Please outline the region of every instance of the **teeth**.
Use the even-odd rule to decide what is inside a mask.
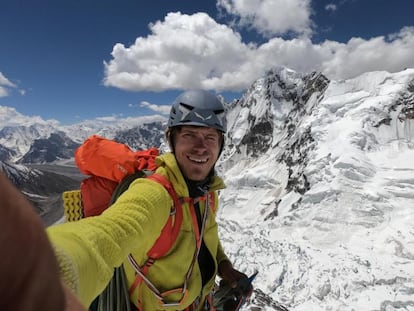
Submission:
[[[189,157],[190,160],[198,163],[205,163],[209,160],[207,159],[197,159]]]

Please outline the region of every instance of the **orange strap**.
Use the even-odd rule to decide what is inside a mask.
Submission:
[[[164,186],[170,195],[173,201],[173,205],[171,211],[171,216],[162,230],[161,234],[151,249],[147,253],[148,258],[157,259],[165,255],[172,246],[177,238],[181,227],[183,216],[182,206],[180,201],[175,190],[169,180],[163,176],[159,174],[152,174],[148,178],[157,182]]]
[[[183,198],[181,200],[186,203],[194,204],[198,202],[202,202],[207,201],[207,196],[202,196],[194,199],[189,197]],[[215,204],[215,196],[213,191],[212,191],[208,193],[208,198],[209,206],[212,212],[215,213],[216,209]]]
[[[136,162],[135,169],[137,170],[141,170],[146,169],[154,171],[156,170],[157,166],[155,162],[155,158],[158,156],[159,152],[157,148],[150,148],[146,150],[143,150],[135,151],[134,156],[135,154]]]
[[[148,178],[157,182],[164,186],[164,187],[170,195],[173,201],[173,205],[171,209],[170,216],[162,230],[160,235],[152,247],[147,253],[148,258],[141,270],[142,274],[146,275],[149,269],[155,261],[157,259],[165,255],[176,241],[182,222],[183,215],[182,206],[175,190],[169,180],[160,174],[152,174],[146,178]],[[142,279],[142,278],[138,273],[132,285],[129,290],[130,296]]]
[[[211,208],[213,213],[215,210],[215,199],[214,192],[210,192],[206,195],[195,199],[191,198],[185,198],[179,199],[171,183],[163,176],[159,174],[154,174],[147,177],[163,185],[170,195],[173,201],[173,205],[171,209],[170,217],[162,230],[160,235],[152,247],[147,253],[148,258],[143,266],[140,268],[131,255],[129,257],[130,262],[134,267],[139,269],[140,274],[137,274],[135,279],[129,290],[129,294],[132,295],[137,286],[142,282],[149,269],[154,263],[158,259],[165,255],[169,250],[177,239],[183,218],[182,203],[188,203],[190,206],[190,210],[195,231],[196,246],[196,250],[193,261],[196,260],[199,251],[201,247],[202,239],[194,207],[194,203],[201,201],[207,201],[209,206],[206,206],[206,209]],[[202,233],[204,232],[204,228],[208,212],[206,210],[203,222],[203,228],[201,228]],[[187,278],[191,273],[192,268],[191,266]]]
[[[202,310],[211,311],[216,311],[216,310],[213,305],[213,297],[212,293],[210,293],[205,297],[205,301],[203,302],[204,306],[204,309]],[[199,305],[199,304],[195,302],[190,305],[190,306],[183,310],[186,311],[195,311]]]

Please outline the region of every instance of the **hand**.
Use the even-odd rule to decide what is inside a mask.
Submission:
[[[85,310],[77,301],[73,294],[65,292],[61,285],[59,271],[52,247],[49,242],[40,218],[35,212],[28,200],[16,189],[4,174],[0,170],[0,248],[2,252],[2,259],[0,267],[0,288],[1,298],[0,309],[4,310],[59,311],[63,310],[78,311]]]
[[[238,288],[241,292],[244,297],[249,298],[253,292],[253,288],[251,284],[248,279],[247,275],[233,268],[233,266],[230,261],[226,260],[220,262],[218,269],[219,275],[222,279],[222,281],[227,282],[231,288]]]

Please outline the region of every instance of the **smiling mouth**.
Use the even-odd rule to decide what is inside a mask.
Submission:
[[[190,156],[186,157],[191,161],[199,164],[203,164],[208,162],[208,158],[203,159],[195,158]]]

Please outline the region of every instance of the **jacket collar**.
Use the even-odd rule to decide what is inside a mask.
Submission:
[[[176,192],[180,196],[189,197],[188,188],[186,182],[176,161],[176,159],[173,153],[168,152],[157,157],[156,159],[156,163],[158,167],[157,172],[165,176],[172,182]],[[226,188],[224,182],[218,175],[214,174],[211,180],[210,191],[214,191]]]

